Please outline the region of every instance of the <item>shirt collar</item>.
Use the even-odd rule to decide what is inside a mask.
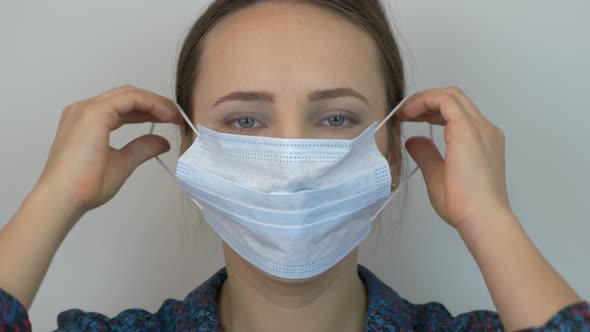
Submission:
[[[385,331],[396,330],[401,327],[412,326],[412,322],[416,314],[416,307],[412,305],[407,301],[399,296],[399,294],[381,281],[375,275],[362,265],[358,265],[358,272],[365,285],[367,293],[367,306],[366,331]]]
[[[359,276],[364,283],[367,291],[367,304],[366,331],[376,331],[393,329],[400,326],[408,326],[416,314],[416,308],[403,299],[392,289],[381,281],[375,275],[362,265],[358,265],[358,272]],[[200,286],[188,295],[185,301],[190,307],[195,308],[199,316],[199,325],[216,326],[216,331],[222,331],[221,324],[216,308],[222,284],[227,278],[227,272],[225,266],[216,273]]]

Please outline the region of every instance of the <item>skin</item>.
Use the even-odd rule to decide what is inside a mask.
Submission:
[[[289,4],[264,4],[237,13],[216,26],[207,38],[201,73],[194,92],[195,122],[219,131],[252,135],[297,138],[352,138],[369,124],[385,117],[385,102],[383,82],[377,62],[376,48],[369,35],[339,16],[315,7]],[[504,133],[483,116],[474,104],[457,88],[425,90],[412,96],[396,116],[399,121],[426,121],[445,126],[446,156],[442,156],[428,138],[412,138],[406,145],[424,175],[431,203],[443,220],[456,229],[479,266],[503,323],[508,330],[542,325],[560,309],[581,300],[535,248],[511,210],[505,184]],[[64,111],[46,166],[38,182],[0,235],[0,286],[29,308],[56,251],[70,230],[85,213],[110,201],[138,165],[170,149],[165,139],[154,135],[140,137],[118,151],[108,146],[110,132],[128,123],[153,122],[183,123],[173,103],[162,96],[131,86],[125,86],[68,106]],[[362,331],[366,310],[366,293],[356,271],[356,251],[325,273],[312,279],[294,281],[275,278],[250,265],[225,245],[224,250],[229,276],[222,288],[219,311],[223,323],[229,331]],[[308,96],[314,90],[350,87],[366,97],[367,105],[352,96],[310,102]],[[233,91],[271,91],[275,101],[228,101],[215,105],[217,100]],[[337,128],[325,125],[333,109],[344,109],[355,113],[360,122]],[[236,120],[255,116],[264,126],[246,129],[236,126]],[[388,149],[384,133],[380,132],[376,139],[382,152]]]
[[[380,74],[376,46],[370,36],[351,23],[330,12],[308,6],[262,5],[243,10],[224,20],[208,35],[200,65],[201,70],[193,95],[194,121],[214,130],[236,134],[291,138],[354,138],[373,122],[382,120],[386,114],[384,81]],[[365,289],[358,275],[356,250],[328,272],[314,278],[302,281],[282,280],[261,271],[248,263],[224,244],[228,279],[222,287],[219,308],[223,325],[230,331],[361,331],[365,323],[366,299]],[[367,102],[349,96],[310,101],[308,95],[316,90],[350,88],[363,95]],[[238,91],[264,91],[275,96],[273,101],[259,99],[252,101],[234,100],[218,103],[219,99]],[[344,109],[343,116],[354,117],[358,124],[350,120],[343,126],[328,126],[330,116],[341,114]],[[381,130],[377,136],[378,145],[384,155],[387,148],[385,130]],[[237,121],[241,118],[251,119],[255,124],[253,128],[241,128]],[[350,52],[352,48],[360,51]]]

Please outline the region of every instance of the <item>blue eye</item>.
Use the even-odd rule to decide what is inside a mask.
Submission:
[[[340,115],[334,115],[327,118],[320,123],[325,126],[338,127],[349,125],[351,121],[348,117]]]
[[[252,118],[247,117],[243,117],[232,121],[232,124],[236,127],[243,129],[248,129],[255,128],[260,126],[258,121]]]

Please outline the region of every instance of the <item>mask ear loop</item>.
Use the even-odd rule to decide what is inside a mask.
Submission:
[[[178,104],[175,103],[176,108],[177,110],[196,135],[198,136],[198,132],[196,128],[192,122]],[[158,157],[160,156],[156,156],[155,158],[158,163],[162,166],[167,173],[175,179],[176,179],[175,173]],[[152,123],[150,129],[149,134],[153,134],[155,127],[156,123]]]
[[[177,110],[189,126],[198,137],[198,132],[196,128],[192,122],[188,117],[186,114],[178,104],[174,103],[176,107]],[[172,178],[176,181],[176,176],[174,172],[158,157],[160,156],[156,156],[155,158],[156,160]],[[191,197],[191,199],[197,206],[202,212],[203,209],[201,205],[201,204]],[[152,123],[150,129],[149,134],[153,134],[155,127],[156,123]]]
[[[397,194],[400,190],[400,189],[406,185],[415,173],[419,170],[419,166],[415,166],[414,168],[406,178],[402,180],[396,188],[394,192],[390,194],[386,201],[376,213],[372,216],[371,220],[374,220],[389,204]],[[388,122],[407,101],[411,96],[407,96],[395,107],[375,129],[375,133]],[[434,141],[433,127],[432,124],[429,124],[429,132],[430,138]]]

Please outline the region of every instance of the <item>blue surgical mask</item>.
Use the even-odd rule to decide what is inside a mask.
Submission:
[[[414,173],[416,169],[391,193],[392,182],[389,164],[377,147],[375,134],[403,104],[404,99],[379,126],[375,122],[353,140],[329,139],[290,139],[237,135],[217,132],[202,126],[195,128],[186,115],[178,109],[198,137],[179,159],[175,177],[187,195],[202,209],[204,218],[229,247],[254,266],[274,276],[289,279],[302,279],[316,276],[327,270],[343,259],[363,241],[370,232],[372,222]]]

